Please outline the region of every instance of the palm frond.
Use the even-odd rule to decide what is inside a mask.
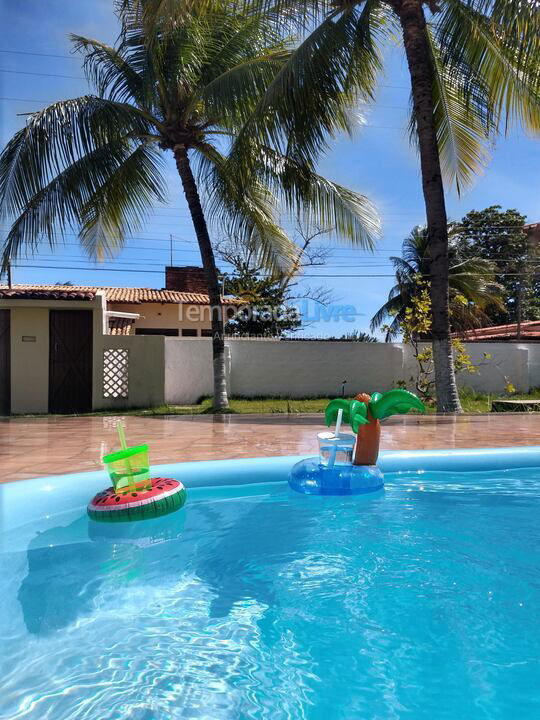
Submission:
[[[370,330],[374,332],[389,320],[392,320],[390,327],[394,324],[396,325],[395,330],[397,335],[399,332],[399,321],[397,319],[403,306],[403,301],[401,295],[397,286],[394,286],[393,290],[398,293],[391,298],[375,313],[370,322]],[[392,332],[388,329],[387,334]]]
[[[229,173],[225,156],[209,143],[201,143],[198,148],[201,154],[198,160],[198,176],[205,179],[202,185],[205,189],[205,209],[210,222],[228,235],[239,239],[253,249],[259,263],[272,272],[280,273],[289,270],[296,256],[296,247],[277,222],[278,211],[276,199],[267,186],[255,179],[249,187],[239,183],[237,179]]]
[[[253,146],[257,141],[262,146],[273,147],[302,163],[312,163],[327,147],[328,137],[336,131],[343,130],[351,134],[355,126],[349,111],[359,92],[347,81],[350,64],[350,51],[355,39],[356,15],[352,10],[338,17],[335,12],[318,26],[291,54],[289,59],[276,75],[257,104],[250,118],[239,135],[237,142],[240,154],[246,156],[245,144]]]
[[[500,1],[494,5],[483,0],[445,0],[443,11],[438,19],[436,33],[440,45],[443,49],[442,60],[457,67],[464,66],[469,68],[470,80],[466,90],[474,93],[477,86],[486,87],[488,106],[485,113],[490,116],[490,122],[498,126],[502,121],[507,128],[513,121],[532,131],[540,133],[540,22],[537,8],[535,13],[516,0],[508,0],[506,10]],[[507,26],[501,20],[507,20],[512,10],[518,14],[524,11],[527,17],[525,21],[514,18]]]
[[[124,245],[126,236],[140,230],[156,203],[166,203],[163,159],[157,149],[147,144],[131,145],[131,151],[124,160],[94,192],[81,209],[80,214],[81,227],[80,236],[81,244],[91,258],[102,259],[106,254],[112,255]]]
[[[200,93],[195,93],[189,107],[188,112],[200,102],[206,117],[219,118],[221,123],[228,127],[240,129],[249,118],[257,101],[290,56],[290,51],[281,44],[276,47],[267,49],[259,56],[252,57],[232,67],[202,87]]]
[[[294,216],[300,217],[306,225],[318,224],[332,229],[335,236],[356,246],[372,250],[380,234],[380,221],[375,208],[367,197],[348,189],[321,176],[311,170],[307,165],[303,165],[268,147],[259,147],[258,163],[254,171],[262,183],[272,188],[277,196],[281,196],[284,207]]]
[[[127,143],[122,140],[117,140],[102,146],[76,160],[37,191],[25,204],[20,214],[15,219],[3,244],[3,270],[10,258],[14,259],[20,256],[22,250],[33,252],[41,240],[46,240],[52,250],[63,238],[68,229],[78,232],[81,208],[91,197],[96,188],[125,160],[128,152]]]
[[[100,41],[71,33],[70,37],[75,52],[80,52],[84,54],[83,68],[90,85],[95,87],[99,96],[123,103],[131,100],[138,104],[144,104],[143,83],[140,76],[120,51]]]
[[[132,106],[91,96],[86,96],[71,100],[59,101],[30,116],[26,127],[17,133],[8,143],[0,156],[0,217],[4,220],[20,215],[35,196],[57,175],[81,158],[92,153],[100,147],[131,136],[135,137],[152,131],[152,126],[144,116]]]
[[[464,187],[471,184],[475,177],[486,165],[489,158],[486,148],[488,131],[485,108],[486,100],[484,89],[472,84],[467,74],[469,68],[456,67],[450,62],[443,60],[442,52],[429,26],[426,31],[432,58],[434,115],[438,145],[443,175],[448,184],[455,184],[459,196]]]

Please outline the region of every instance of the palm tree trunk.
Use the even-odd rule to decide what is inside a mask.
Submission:
[[[434,117],[431,63],[429,48],[425,32],[425,18],[421,0],[402,0],[394,5],[400,20],[411,81],[413,102],[420,153],[423,190],[426,210],[429,240],[432,314],[432,340],[437,402],[437,409],[441,412],[461,412],[455,377],[449,318],[449,284],[448,233],[444,191]]]
[[[173,149],[177,169],[182,182],[184,193],[187,201],[198,242],[208,287],[212,323],[214,386],[214,397],[213,401],[215,409],[222,410],[228,407],[228,401],[226,379],[224,332],[223,317],[223,308],[219,280],[214,254],[195,179],[190,164],[186,147],[181,144],[176,144]]]
[[[376,465],[379,453],[380,441],[380,421],[372,417],[368,408],[368,416],[369,424],[365,425],[360,425],[358,430],[353,463],[355,465],[369,466]]]

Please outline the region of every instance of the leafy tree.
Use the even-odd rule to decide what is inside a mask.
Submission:
[[[504,307],[500,295],[501,288],[495,280],[495,265],[480,252],[474,255],[462,253],[462,244],[454,241],[452,230],[449,254],[449,285],[451,326],[454,331],[465,330],[488,323],[493,313],[504,312]],[[389,323],[386,327],[386,342],[390,341],[400,334],[407,310],[411,308],[418,292],[419,280],[429,283],[431,276],[431,248],[426,227],[415,227],[402,243],[402,257],[390,257],[396,272],[396,283],[390,291],[387,302],[380,308],[371,320],[371,330],[374,331],[385,323]]]
[[[244,126],[241,143],[272,143],[287,150],[288,156],[309,166],[325,147],[326,132],[350,127],[346,109],[356,100],[371,101],[375,94],[378,76],[383,66],[385,45],[401,38],[411,81],[411,136],[419,151],[431,260],[432,341],[439,411],[460,411],[452,357],[449,306],[449,240],[443,176],[461,192],[487,161],[490,139],[515,122],[536,133],[540,131],[540,15],[537,2],[522,0],[354,0],[342,3],[325,0],[252,0],[257,6],[272,7],[309,31],[265,92],[250,122]]]
[[[116,47],[83,36],[72,35],[75,50],[83,53],[85,72],[96,93],[57,102],[28,116],[26,126],[15,134],[0,156],[0,219],[12,225],[3,246],[3,268],[24,249],[34,251],[43,238],[53,247],[70,228],[79,233],[81,245],[92,256],[100,257],[120,249],[128,236],[139,228],[155,204],[166,201],[163,153],[174,159],[201,253],[212,309],[215,408],[227,407],[221,290],[208,224],[257,244],[262,260],[271,270],[286,267],[294,260],[294,247],[276,221],[279,201],[288,211],[302,209],[304,216],[329,225],[360,247],[371,247],[378,223],[370,203],[362,196],[318,176],[309,166],[300,168],[274,151],[261,150],[250,159],[249,148],[236,156],[239,173],[230,173],[225,163],[228,148],[259,101],[292,54],[274,13],[241,12],[236,4],[224,0],[204,3],[164,3],[153,0],[117,0],[116,9],[122,27]],[[156,7],[179,13],[173,22],[156,12]],[[249,163],[249,179],[239,171]]]
[[[399,330],[402,334],[404,343],[410,345],[416,366],[414,374],[408,381],[401,381],[397,384],[404,388],[408,385],[413,385],[423,401],[429,404],[433,403],[435,393],[434,362],[432,347],[425,342],[431,336],[432,322],[431,301],[429,289],[429,282],[417,275],[414,281],[415,287],[408,305],[399,324]],[[481,365],[474,364],[463,343],[458,338],[452,338],[452,349],[456,372],[476,373]],[[491,356],[484,352],[484,360],[490,360]]]
[[[230,279],[225,279],[225,290],[227,294],[231,294],[240,299],[241,303],[225,325],[225,333],[233,336],[272,337],[280,337],[288,333],[300,329],[302,324],[300,316],[296,310],[289,302],[288,294],[283,289],[281,280],[265,276],[253,271],[248,267],[236,268],[239,274]]]
[[[492,262],[495,272],[496,282],[501,286],[505,307],[490,310],[490,324],[501,324],[517,321],[519,312],[522,320],[534,320],[540,318],[540,276],[535,270],[538,258],[538,248],[529,243],[523,229],[526,217],[514,209],[503,210],[500,205],[494,205],[480,211],[473,210],[465,215],[455,227],[455,239],[457,252],[464,258],[481,257]]]
[[[332,293],[325,287],[299,286],[299,280],[303,272],[310,267],[324,265],[332,250],[314,242],[331,233],[331,229],[318,227],[308,228],[301,219],[297,218],[293,234],[295,256],[290,267],[269,275],[261,259],[257,247],[238,238],[227,239],[217,245],[217,255],[233,268],[233,275],[225,275],[225,292],[240,298],[242,302],[234,316],[230,317],[225,327],[225,333],[231,335],[280,337],[304,327],[305,322],[295,304],[298,300],[308,300],[325,306],[332,301]]]
[[[378,342],[377,338],[365,332],[357,330],[352,331],[344,334],[337,338],[339,340],[343,340],[351,342],[359,342],[374,343]]]

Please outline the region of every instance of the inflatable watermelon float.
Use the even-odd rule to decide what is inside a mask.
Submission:
[[[174,512],[182,507],[186,500],[186,491],[182,483],[173,479],[165,478],[154,478],[150,480],[151,488],[127,488],[117,492],[112,486],[98,493],[89,504],[87,510],[90,518],[103,522],[131,521],[157,517]]]

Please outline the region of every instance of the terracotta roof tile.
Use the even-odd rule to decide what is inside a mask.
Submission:
[[[99,291],[104,292],[108,303],[122,303],[131,304],[152,303],[209,305],[209,298],[207,294],[199,293],[192,293],[162,289],[119,287],[73,286],[39,285],[19,284],[14,286],[10,289],[6,286],[0,286],[0,299],[16,298],[21,299],[64,299],[68,300],[85,299],[92,300]],[[223,298],[224,304],[232,304],[236,302],[234,298]]]
[[[109,335],[130,335],[132,326],[133,320],[129,318],[111,316],[108,321],[109,327]]]
[[[93,300],[95,297],[95,292],[89,288],[72,288],[52,286],[48,288],[40,286],[29,287],[21,286],[14,286],[10,288],[4,286],[0,286],[0,299],[17,299],[48,300],[52,299],[61,300],[69,300],[73,301],[80,300]]]
[[[453,337],[458,337],[463,340],[472,342],[503,341],[517,340],[517,336],[518,332],[517,323],[486,327],[470,330],[460,333],[453,333]],[[528,339],[540,340],[540,321],[527,321],[521,323],[520,340],[524,342]]]

